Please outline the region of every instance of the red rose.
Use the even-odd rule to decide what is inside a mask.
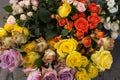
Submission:
[[[96,38],[98,38],[99,39],[104,37],[104,32],[101,31],[97,33]]]
[[[82,44],[83,42],[84,47],[89,48],[91,45],[91,38],[90,37],[86,37],[82,39]]]
[[[75,38],[76,36],[78,40],[82,39],[84,36],[84,32],[82,31],[78,31],[74,34]]]
[[[75,27],[77,31],[89,32],[88,31],[88,21],[84,18],[81,17],[75,21],[74,24]]]
[[[68,19],[60,19],[58,20],[59,26],[63,26],[67,23]]]
[[[92,13],[96,13],[101,11],[101,9],[102,8],[98,7],[96,3],[88,3],[88,7]]]
[[[88,15],[88,21],[95,25],[98,25],[96,24],[100,23],[101,20],[100,15],[99,17],[96,13],[92,13],[89,17]]]

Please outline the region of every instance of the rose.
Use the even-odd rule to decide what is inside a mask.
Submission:
[[[3,37],[7,36],[7,32],[4,28],[0,28],[0,38]]]
[[[59,57],[65,57],[68,53],[69,55],[69,52],[76,50],[76,48],[78,44],[78,42],[74,39],[65,39],[61,40],[58,42],[54,44],[54,48],[57,49],[57,53],[61,56]]]
[[[37,7],[38,6],[39,2],[38,0],[31,0],[32,5]]]
[[[21,49],[27,53],[31,52],[35,46],[37,44],[35,43],[37,42],[34,41],[30,42],[22,46]]]
[[[112,55],[111,55],[110,51],[104,50],[101,48],[100,51],[97,52],[93,54],[92,53],[91,60],[98,66],[96,67],[102,71],[104,71],[106,69],[110,69],[111,65],[113,61]]]
[[[58,80],[73,80],[73,74],[69,71],[72,69],[68,68],[63,68],[65,69],[61,69],[58,73]]]
[[[8,50],[4,50],[2,55],[0,55],[0,59],[1,63],[0,61],[0,67],[5,69],[6,68],[7,68],[11,71],[9,72],[13,72],[13,70],[19,66],[23,59],[21,54],[16,50],[12,49]]]
[[[68,19],[59,19],[58,22],[59,26],[64,26],[68,21]]]
[[[72,68],[79,67],[82,65],[82,58],[81,53],[80,53],[76,51],[71,51],[73,52],[70,52],[66,59],[66,64],[67,66]]]
[[[63,5],[59,7],[58,10],[58,14],[62,17],[67,17],[71,11],[71,7],[72,8],[69,3],[65,2],[62,4]]]
[[[76,72],[75,77],[76,79],[74,80],[89,80],[88,77],[88,75],[85,69],[86,68],[81,68],[80,70]]]
[[[92,2],[93,3],[88,3],[88,7],[92,13],[96,13],[101,11],[100,7],[97,6],[97,4]]]
[[[27,80],[41,80],[42,78],[42,76],[40,72],[36,70],[37,71],[30,72],[27,78]]]
[[[37,65],[34,64],[35,62],[40,56],[38,53],[34,52],[29,52],[28,54],[24,56],[24,62],[23,66],[26,67],[33,67]]]
[[[68,21],[66,25],[63,27],[66,29],[70,32],[72,31],[73,23],[72,21]]]
[[[114,46],[114,40],[112,38],[106,37],[105,38],[101,38],[98,42],[98,47],[99,47],[103,46],[104,48],[104,49],[108,50],[112,50]]]
[[[27,16],[29,16],[29,17],[33,16],[33,12],[29,11],[31,12],[27,12]]]
[[[82,2],[78,2],[77,6],[76,4],[76,9],[80,12],[84,12],[86,10],[85,6]]]
[[[7,20],[7,23],[10,25],[14,25],[16,22],[16,20],[14,16],[10,15]]]
[[[110,13],[114,13],[118,12],[118,4],[116,7],[108,8],[108,9]]]
[[[47,68],[42,67],[42,72],[43,76],[42,80],[58,80],[57,77],[57,72],[51,68],[45,69]]]
[[[76,0],[85,4],[86,2],[86,0]]]
[[[99,18],[101,17],[97,15],[99,14],[93,13],[92,12],[90,16],[88,16],[88,21],[92,23],[98,25],[96,24],[100,23],[101,18]]]
[[[111,30],[114,31],[118,31],[119,29],[119,24],[115,22],[111,23]]]
[[[53,61],[54,59],[55,61],[56,54],[52,49],[49,49],[45,50],[45,53],[42,59],[45,63],[50,63],[50,65]]]
[[[82,40],[82,42],[85,48],[86,46],[86,48],[90,47],[92,42],[90,37],[84,37]]]
[[[96,38],[98,38],[99,39],[104,37],[104,32],[100,31],[98,33],[97,31]]]
[[[96,66],[92,63],[90,63],[87,69],[88,74],[89,78],[95,78],[98,74],[98,70]]]
[[[86,56],[82,56],[82,67],[86,67],[89,63],[89,61],[87,57]]]
[[[78,40],[82,39],[84,36],[84,32],[82,31],[78,31],[74,34],[75,38],[76,36]]]
[[[115,1],[113,0],[108,0],[107,2],[107,6],[111,8],[112,7],[114,7],[115,3]]]
[[[79,31],[88,32],[88,21],[84,18],[81,17],[77,19],[74,23],[74,25],[78,32]]]
[[[20,20],[26,20],[27,18],[25,14],[21,14],[20,16]]]

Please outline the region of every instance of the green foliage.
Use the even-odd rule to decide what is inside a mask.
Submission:
[[[7,12],[12,13],[12,9],[11,5],[7,5],[9,6],[5,6],[4,8]]]

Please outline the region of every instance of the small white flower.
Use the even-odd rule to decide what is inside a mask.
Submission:
[[[117,33],[119,32],[112,32],[111,35],[112,38],[115,39],[117,38],[119,34]]]
[[[24,7],[24,3],[25,2],[21,1],[17,4],[19,4],[19,6]]]
[[[33,12],[27,12],[27,14],[29,17],[33,16]]]
[[[10,25],[14,25],[16,22],[16,20],[14,16],[10,15],[7,20],[7,23]]]
[[[115,1],[113,0],[109,0],[107,3],[107,4],[109,8],[114,7],[115,3]]]
[[[106,22],[108,21],[104,22],[104,27],[106,30],[110,30],[111,28],[111,22]]]
[[[73,3],[73,6],[77,6],[78,2],[78,1],[75,0]]]
[[[112,13],[116,13],[118,10],[118,4],[116,7],[108,8],[109,12]]]
[[[35,12],[37,9],[37,7],[36,6],[32,6],[32,8]]]
[[[119,29],[119,25],[115,22],[114,21],[111,25],[111,30],[114,31],[120,30]]]
[[[17,0],[10,0],[9,3],[12,4],[17,3],[19,1]]]
[[[21,14],[20,17],[21,20],[26,20],[26,18],[27,18],[25,14]]]

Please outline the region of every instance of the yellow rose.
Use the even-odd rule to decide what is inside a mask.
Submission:
[[[7,34],[7,33],[5,29],[4,28],[0,28],[0,38],[8,35]]]
[[[111,55],[110,51],[105,50],[101,49],[101,50],[97,52],[91,56],[91,60],[95,63],[100,70],[103,71],[106,69],[110,69],[111,65],[113,61],[112,55]]]
[[[88,75],[85,69],[83,68],[80,69],[82,70],[77,71],[75,75],[75,77],[76,79],[74,80],[89,80]]]
[[[67,17],[71,11],[72,8],[69,3],[66,2],[62,4],[63,5],[59,7],[58,10],[58,14],[62,17]]]
[[[90,63],[87,69],[89,79],[90,78],[95,78],[98,74],[98,70],[96,66],[92,63]]]
[[[24,61],[25,61],[23,65],[25,67],[35,67],[34,62],[35,64],[35,62],[40,56],[38,53],[34,52],[30,52],[24,57]]]
[[[67,66],[72,68],[76,67],[80,67],[82,64],[82,58],[81,53],[80,53],[76,51],[74,51],[70,52],[71,53],[67,56],[66,60],[66,64]]]
[[[63,40],[58,41],[60,42],[55,43],[54,48],[57,49],[57,53],[61,56],[59,57],[66,57],[67,54],[72,51],[76,50],[76,48],[78,44],[78,42],[74,39],[65,39]]]
[[[7,23],[5,23],[4,28],[6,31],[11,32],[12,28],[13,30],[14,25],[10,25]],[[16,25],[16,24],[15,23],[15,25]]]
[[[29,43],[23,46],[22,45],[22,50],[26,52],[27,53],[31,52],[35,46],[37,44],[35,43],[37,42],[33,41]]]
[[[88,65],[89,61],[87,57],[86,56],[82,56],[82,67],[86,67]]]
[[[15,32],[18,32],[25,35],[26,36],[30,35],[29,34],[29,32],[28,28],[19,26],[20,25],[14,25],[13,29],[12,30],[12,35],[15,35]]]

